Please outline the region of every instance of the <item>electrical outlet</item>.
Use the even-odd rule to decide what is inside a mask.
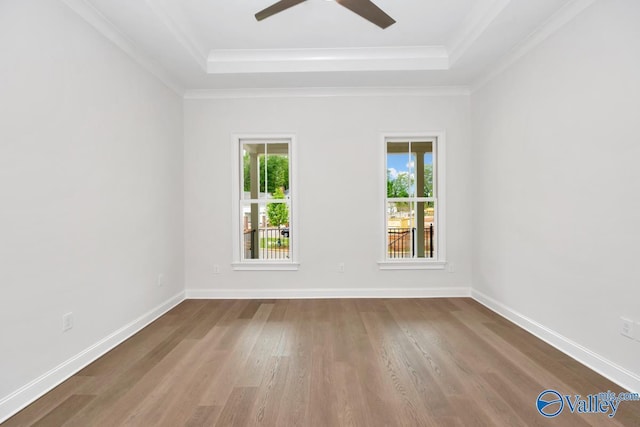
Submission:
[[[214,264],[213,269],[214,274],[220,274],[220,266],[218,264]]]
[[[73,313],[70,312],[63,315],[62,320],[62,328],[63,332],[67,331],[73,328],[74,322]]]
[[[621,320],[620,327],[620,332],[622,335],[632,339],[634,338],[634,322],[631,320],[621,317],[620,320]]]
[[[454,273],[455,271],[455,267],[454,263],[448,263],[447,266],[447,271],[450,273]]]
[[[345,264],[343,263],[339,263],[338,266],[338,272],[340,273],[344,273],[345,269]]]
[[[163,287],[165,283],[165,278],[163,274],[161,273],[159,273],[157,279],[157,286],[159,287]]]

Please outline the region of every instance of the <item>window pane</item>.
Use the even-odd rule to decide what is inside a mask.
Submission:
[[[416,256],[419,258],[433,258],[435,255],[435,202],[417,202],[416,217],[416,231],[415,235],[417,252]]]
[[[260,238],[260,253],[261,259],[289,259],[291,250],[290,245],[290,231],[289,224],[290,218],[289,213],[290,211],[288,202],[280,202],[276,203],[266,203],[266,227],[261,231]]]
[[[242,195],[241,193],[242,199],[251,199],[250,189],[251,191],[251,175],[250,162],[251,160],[249,152],[247,151],[245,147],[241,146],[242,162],[243,169],[241,185]]]
[[[259,199],[261,192],[264,197],[264,168],[263,164],[266,151],[267,145],[263,143],[242,143],[243,167],[243,199]]]
[[[389,258],[410,258],[414,256],[413,245],[413,237],[415,221],[414,216],[414,203],[406,202],[392,202],[387,204],[387,254]]]
[[[271,154],[266,157],[264,164],[266,172],[267,197],[271,199],[283,199],[288,198],[289,192],[289,159],[287,154]],[[275,148],[274,146],[285,146],[281,149],[286,151],[288,149],[287,144],[270,144],[267,150],[271,150]]]
[[[414,157],[409,151],[409,142],[387,142],[387,197],[393,198],[406,197],[410,197],[415,189],[413,168],[414,166]]]
[[[434,197],[433,178],[433,142],[413,142],[411,148],[415,154],[416,164],[416,190],[418,197]]]
[[[242,146],[243,172],[243,199],[285,198],[289,193],[289,160],[288,155],[289,143],[252,143],[244,142]]]
[[[261,210],[261,206],[257,203],[248,203],[242,205],[242,222],[243,236],[242,240],[243,250],[243,259],[259,259],[259,247],[258,243],[259,229],[264,228],[265,224],[264,207]]]
[[[265,260],[285,260],[290,258],[291,247],[290,242],[291,233],[289,228],[290,212],[288,201],[272,203],[249,203],[243,204],[242,214],[243,234],[242,240],[244,260],[256,259]]]
[[[389,258],[433,258],[435,254],[435,202],[392,202],[387,204],[387,254]]]

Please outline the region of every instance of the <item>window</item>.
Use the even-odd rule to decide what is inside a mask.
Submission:
[[[292,220],[294,216],[294,200],[292,184],[292,137],[247,138],[237,137],[235,141],[237,161],[234,170],[234,180],[237,186],[234,192],[234,208],[235,228],[238,234],[234,248],[234,268],[239,270],[254,269],[295,269],[295,251],[296,231]]]
[[[380,267],[384,269],[444,268],[444,172],[444,133],[434,133],[420,137],[384,137],[384,189],[385,193],[384,204],[384,261],[380,262]]]

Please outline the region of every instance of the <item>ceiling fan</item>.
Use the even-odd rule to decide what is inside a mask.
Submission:
[[[364,18],[383,29],[384,29],[397,22],[382,10],[369,0],[335,0],[336,2]],[[281,0],[255,14],[256,19],[260,21],[305,1],[307,0]]]

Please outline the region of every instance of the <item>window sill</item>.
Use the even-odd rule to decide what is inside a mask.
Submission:
[[[417,260],[402,260],[396,261],[388,260],[386,261],[379,261],[378,264],[380,270],[441,270],[445,269],[447,262],[445,261]]]
[[[300,265],[299,263],[285,262],[287,263],[279,262],[281,263],[269,262],[237,262],[232,264],[232,269],[235,271],[297,271]]]

